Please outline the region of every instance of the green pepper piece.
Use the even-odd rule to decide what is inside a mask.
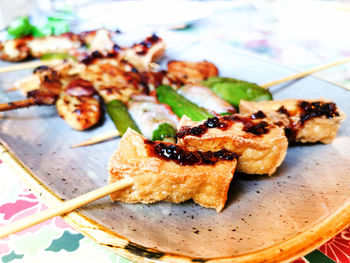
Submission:
[[[50,35],[51,35],[51,29],[47,27],[40,28],[32,26],[32,30],[31,35],[34,37],[44,37]]]
[[[267,90],[261,87],[256,84],[245,81],[230,78],[212,77],[202,82],[203,85],[208,87],[212,89],[215,93],[223,99],[227,101],[234,106],[238,107],[240,100],[257,101],[268,100],[272,100],[272,94]]]
[[[19,38],[28,35],[30,35],[32,31],[32,26],[29,21],[29,17],[27,16],[20,16],[22,17],[17,17],[17,18],[13,20],[7,29],[8,34],[15,38]]]
[[[117,100],[113,100],[106,104],[107,111],[109,115],[114,123],[121,136],[126,132],[128,128],[130,128],[141,134],[137,126],[129,114],[126,106],[121,101]]]
[[[159,102],[169,105],[174,113],[180,118],[185,115],[194,121],[200,121],[214,116],[212,115],[202,108],[196,105],[189,101],[179,94],[172,88],[170,86],[162,85],[157,87],[156,91]]]
[[[51,34],[56,35],[58,35],[69,32],[69,26],[68,22],[60,18],[50,17],[48,17],[48,22],[45,27],[49,28],[51,30]]]
[[[47,54],[42,55],[40,59],[43,60],[47,60],[58,59],[60,60],[71,59],[75,61],[77,61],[77,58],[73,56],[66,53],[47,53]]]
[[[167,140],[168,141],[170,140],[175,142],[176,135],[176,131],[172,125],[168,123],[165,122],[165,123],[160,124],[157,129],[154,130],[152,136],[152,141],[163,141]]]

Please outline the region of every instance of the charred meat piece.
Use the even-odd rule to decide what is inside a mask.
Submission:
[[[195,122],[184,116],[179,122],[177,135],[179,144],[184,146],[192,150],[209,151],[217,151],[224,149],[235,152],[240,156],[238,160],[237,171],[249,174],[273,174],[283,161],[285,157],[288,145],[288,141],[284,135],[284,130],[278,126],[274,125],[263,118],[255,118],[251,116],[244,116],[237,114],[230,116],[219,117],[210,118],[201,122]]]
[[[51,36],[36,38],[30,36],[17,39],[8,40],[4,41],[0,44],[0,59],[8,61],[20,61],[25,59],[29,57],[40,57],[45,54],[50,53],[74,53],[81,45],[80,41],[76,35],[71,33],[67,33],[57,36]]]
[[[110,31],[107,30],[102,28],[102,29],[90,31],[82,32],[84,33],[79,34],[79,38],[82,43],[92,52],[94,51],[98,51],[105,54],[109,52],[113,51],[114,46],[115,44],[112,39],[112,35]]]
[[[341,122],[345,119],[345,115],[342,111],[338,109],[335,103],[322,99],[310,100],[284,99],[286,100],[263,101],[259,102],[241,101],[239,106],[241,114],[250,114],[259,111],[264,112],[268,118],[285,129],[285,133],[290,142],[295,142],[310,143],[321,142],[326,144],[331,143],[334,138],[335,138]]]
[[[195,151],[189,151],[185,148],[174,144],[159,142],[151,142],[132,130],[130,128],[123,136],[116,151],[109,160],[109,182],[111,183],[131,176],[135,182],[133,186],[127,189],[116,192],[111,195],[111,201],[120,201],[128,203],[154,203],[162,200],[176,203],[180,203],[192,198],[197,203],[204,207],[213,208],[218,212],[222,210],[226,202],[228,189],[231,182],[237,161],[237,155],[230,151],[211,152],[207,153]]]
[[[200,82],[210,77],[218,75],[218,70],[216,66],[212,63],[207,61],[196,62],[178,61],[170,61],[168,64],[168,78],[171,79],[171,82],[178,83],[178,86],[182,86],[184,84],[200,84]]]
[[[134,95],[144,94],[148,92],[147,91],[142,83],[141,75],[135,72],[131,71],[125,71],[122,67],[113,65],[109,63],[102,64],[97,64],[91,65],[87,68],[85,76],[83,78],[93,83],[96,90],[106,103],[110,102],[112,100],[116,99],[121,101],[125,103],[129,101],[131,96]]]
[[[67,84],[62,91],[56,103],[57,110],[61,118],[65,120],[69,126],[76,130],[84,130],[89,128],[97,124],[100,118],[101,114],[100,102],[98,98],[94,97],[95,91],[93,87],[92,83],[81,79],[75,79],[67,83]]]
[[[1,60],[10,61],[14,62],[23,60],[27,58],[30,54],[30,49],[27,45],[27,42],[31,41],[34,38],[30,37],[24,37],[19,39],[7,40],[0,43],[0,56]]]
[[[134,44],[131,48],[127,48],[122,50],[124,54],[124,59],[131,63],[133,65],[141,72],[150,70],[152,67],[150,63],[155,62],[163,56],[165,51],[165,44],[163,40],[159,37],[154,35],[148,37],[144,40],[138,44]]]

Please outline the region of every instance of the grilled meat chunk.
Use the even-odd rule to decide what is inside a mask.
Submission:
[[[76,130],[84,130],[89,128],[97,124],[99,120],[101,115],[101,111],[100,104],[98,98],[95,98],[94,95],[95,91],[91,83],[87,81],[80,79],[74,79],[67,84],[62,91],[56,103],[57,110],[61,118],[65,120],[69,126]]]
[[[184,84],[200,84],[200,82],[210,77],[218,75],[218,70],[216,66],[212,63],[207,61],[196,62],[178,61],[170,61],[167,66],[168,70],[168,78],[171,79],[171,82],[176,83],[180,86]]]

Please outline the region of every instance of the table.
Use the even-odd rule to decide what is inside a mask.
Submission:
[[[315,2],[309,1],[304,5],[308,7],[298,12],[298,21],[291,21],[298,10],[290,1],[262,2],[256,4],[244,4],[232,9],[216,11],[210,16],[179,30],[172,31],[172,33],[201,40],[209,39],[223,43],[264,56],[300,70],[309,68],[336,60],[344,56],[350,56],[350,44],[331,29],[335,27],[341,27],[345,20],[340,19],[345,14],[349,15],[350,7],[336,2],[328,3],[316,3],[320,10],[314,11],[316,22],[310,23],[305,23],[308,18],[306,10],[314,7]],[[55,218],[0,241],[0,257],[3,262],[61,262],[65,260],[69,262],[96,262],[97,258],[100,262],[130,262],[95,243],[72,228],[60,218]],[[0,147],[0,175],[3,182],[0,186],[0,225],[8,224],[13,221],[38,212],[46,208],[42,201],[31,193],[30,189],[16,176],[15,171],[6,163],[7,153]],[[339,234],[313,252],[295,261],[296,262],[330,262],[334,261],[343,263],[350,262],[350,225]],[[350,87],[350,68],[347,64],[319,73],[323,77]],[[321,15],[326,8],[328,17],[326,24],[322,24]],[[322,31],[311,32],[315,28]],[[305,27],[307,29],[298,31],[301,27]],[[340,30],[341,34],[346,32]]]

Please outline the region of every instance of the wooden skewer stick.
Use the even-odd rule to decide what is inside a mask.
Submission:
[[[11,102],[0,104],[0,112],[17,109],[20,108],[28,107],[37,104],[34,98],[30,98],[23,100],[19,101]]]
[[[10,92],[15,91],[20,89],[20,87],[18,86],[14,86],[10,88],[9,88],[3,91],[6,92]]]
[[[0,73],[3,73],[8,72],[21,70],[35,68],[44,65],[53,65],[58,63],[57,60],[49,60],[41,61],[43,60],[39,60],[37,61],[25,62],[12,65],[8,66],[1,67],[0,69]]]
[[[51,208],[45,210],[37,214],[32,215],[14,222],[8,225],[0,227],[0,238],[3,238],[9,235],[20,231],[59,215],[63,215],[72,211],[84,205],[94,201],[108,195],[112,193],[131,186],[134,182],[132,178],[126,178],[92,191],[70,200]]]
[[[119,130],[112,130],[114,131],[109,131],[105,133],[97,135],[88,139],[88,140],[82,142],[74,145],[70,147],[73,148],[80,147],[89,145],[94,144],[110,139],[114,138],[120,135],[118,131]]]
[[[296,79],[301,78],[319,71],[335,66],[349,62],[350,62],[350,58],[346,58],[341,60],[324,65],[311,69],[292,75],[261,85],[260,86],[267,89],[268,88],[275,85],[292,80]]]

